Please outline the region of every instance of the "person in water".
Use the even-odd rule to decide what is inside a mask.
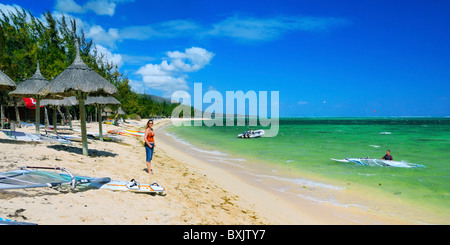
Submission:
[[[383,160],[393,160],[393,158],[391,154],[390,155],[390,150],[387,150],[386,155],[381,158]]]
[[[151,118],[147,123],[144,137],[145,143],[146,156],[146,160],[147,170],[149,174],[153,174],[153,172],[151,168],[151,162],[155,146],[155,143],[154,138],[155,134],[152,127],[153,125],[153,121]]]

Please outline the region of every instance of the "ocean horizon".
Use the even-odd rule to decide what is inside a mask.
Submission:
[[[237,167],[263,186],[282,194],[310,200],[317,203],[325,203],[345,207],[357,207],[361,209],[397,216],[407,220],[423,224],[443,224],[448,223],[450,211],[449,185],[450,171],[450,155],[448,151],[450,144],[450,118],[446,117],[284,117],[279,119],[279,134],[275,137],[264,137],[252,139],[242,139],[235,137],[247,129],[265,129],[258,126],[214,126],[168,126],[163,129],[165,133],[184,146],[187,152],[217,165]],[[408,168],[363,166],[353,163],[338,163],[330,159],[358,158],[367,157],[380,159],[385,153],[390,149],[395,161],[424,165],[424,168]]]

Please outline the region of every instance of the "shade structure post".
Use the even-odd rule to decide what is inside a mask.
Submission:
[[[97,113],[97,117],[99,125],[99,140],[104,141],[103,135],[102,124],[102,118],[101,114],[106,105],[120,105],[120,103],[118,100],[111,96],[88,96],[85,103],[87,105],[95,105],[95,106]]]
[[[36,107],[35,116],[36,120],[35,121],[36,133],[39,134],[40,132],[40,99],[38,98],[36,98]]]
[[[102,115],[101,117],[102,110],[102,106],[97,104],[96,106],[97,108],[97,114],[99,126],[99,138],[101,141],[105,141],[103,139],[102,122]]]
[[[57,116],[56,107],[58,107],[54,105],[53,108],[53,131],[56,135],[57,133]]]
[[[0,124],[0,129],[3,129],[3,126],[5,122],[4,112],[4,108],[3,104],[0,104],[0,112],[1,116],[0,117],[1,117]]]
[[[48,112],[47,107],[44,107],[44,120],[45,130],[48,130],[49,122],[48,116]]]
[[[72,124],[71,116],[70,111],[68,107],[69,106],[65,106],[68,119],[70,130],[71,130],[73,129]]]
[[[82,135],[82,149],[83,155],[88,156],[88,150],[87,137],[86,122],[85,105],[85,101],[86,97],[81,96],[76,98],[79,100],[80,114],[81,133]]]

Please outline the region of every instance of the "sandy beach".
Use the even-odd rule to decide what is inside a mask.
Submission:
[[[182,147],[173,142],[170,138],[159,131],[170,120],[155,120],[156,148],[152,163],[153,175],[147,174],[145,162],[145,151],[143,145],[143,137],[123,136],[121,142],[103,142],[93,139],[89,140],[89,156],[83,156],[80,142],[73,141],[71,145],[45,142],[30,142],[18,141],[7,137],[4,133],[0,133],[0,171],[4,172],[18,169],[22,166],[55,166],[67,168],[75,175],[95,177],[109,177],[114,180],[130,180],[134,178],[143,184],[156,182],[167,189],[166,195],[154,195],[108,190],[56,190],[49,188],[21,189],[0,191],[0,217],[13,220],[48,225],[188,225],[192,224],[217,225],[266,225],[367,224],[407,224],[407,222],[349,207],[340,207],[324,204],[319,205],[307,200],[295,202],[272,191],[260,187],[235,171],[211,165],[207,162],[184,153]],[[115,130],[119,131],[125,128],[103,124],[103,131]],[[89,123],[87,131],[98,132],[98,123]],[[16,131],[33,133],[35,128],[16,128]],[[142,130],[147,120],[135,121],[140,127],[130,128]],[[77,134],[77,132],[62,129],[57,132]],[[78,128],[80,124],[75,121],[74,128]]]

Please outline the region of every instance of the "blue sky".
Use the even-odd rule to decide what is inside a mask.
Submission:
[[[194,83],[202,83],[204,92],[215,89],[225,95],[225,91],[279,91],[280,116],[450,116],[450,2],[445,0],[439,1],[386,1],[334,0],[260,1],[116,0],[89,0],[9,1],[1,0],[0,9],[7,10],[14,6],[22,7],[31,11],[34,16],[39,17],[47,10],[58,16],[62,13],[77,20],[78,26],[83,28],[86,34],[109,59],[120,66],[120,71],[127,75],[134,91],[168,97],[176,90],[185,90],[193,94]]]

